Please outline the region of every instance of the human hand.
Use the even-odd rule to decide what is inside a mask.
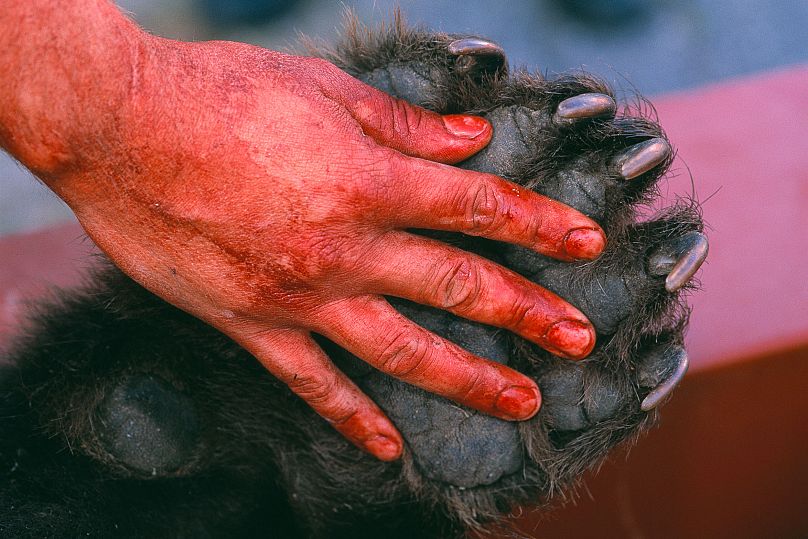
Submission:
[[[380,370],[468,406],[505,419],[520,420],[536,414],[541,400],[534,381],[504,366],[477,357],[402,317],[382,296],[396,296],[441,308],[468,319],[508,329],[559,355],[575,359],[585,357],[594,346],[595,332],[582,313],[551,293],[486,259],[406,231],[413,228],[455,231],[521,245],[562,260],[594,259],[606,243],[599,225],[574,210],[494,176],[449,167],[485,147],[492,134],[487,121],[471,116],[440,116],[398,101],[357,81],[323,60],[290,56],[238,43],[182,43],[143,35],[125,106],[116,113],[109,137],[49,183],[69,203],[92,239],[129,275],[156,294],[228,334],[350,440],[385,461],[400,456],[402,438],[380,409],[334,366],[310,335],[321,334]]]

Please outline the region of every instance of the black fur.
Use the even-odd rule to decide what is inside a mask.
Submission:
[[[598,330],[599,345],[590,357],[578,363],[561,360],[516,337],[421,306],[393,299],[405,315],[480,355],[504,362],[537,379],[545,401],[538,416],[519,425],[484,416],[382,375],[324,341],[327,351],[388,412],[409,444],[402,461],[385,465],[351,446],[234,343],[202,323],[158,299],[113,268],[107,266],[89,278],[87,285],[43,306],[0,374],[0,532],[7,537],[373,537],[448,537],[496,518],[517,504],[539,505],[572,487],[581,472],[597,464],[614,445],[635,435],[655,417],[640,410],[640,401],[670,370],[664,351],[681,344],[688,311],[678,294],[665,293],[664,279],[647,272],[647,254],[702,226],[694,204],[673,208],[654,221],[636,224],[638,203],[649,200],[670,159],[630,183],[616,177],[611,158],[634,143],[664,135],[656,123],[626,107],[618,116],[559,126],[550,119],[561,100],[585,92],[611,93],[606,84],[584,73],[550,80],[529,73],[481,72],[460,73],[446,46],[456,37],[407,29],[398,20],[392,28],[374,33],[353,25],[342,47],[320,53],[364,81],[439,112],[472,111],[489,117],[496,131],[491,146],[461,166],[504,176],[576,207],[598,220],[610,236],[607,251],[597,262],[563,264],[515,247],[463,236],[440,234],[436,236],[501,262],[570,300],[588,315]]]

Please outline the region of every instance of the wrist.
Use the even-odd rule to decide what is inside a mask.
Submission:
[[[138,60],[150,38],[111,3],[98,0],[78,0],[57,5],[35,0],[29,3],[13,2],[0,23],[0,50],[0,77],[5,80],[0,90],[0,145],[58,193],[66,178],[97,167],[107,153],[114,151],[121,132],[120,111],[124,110],[137,77]]]

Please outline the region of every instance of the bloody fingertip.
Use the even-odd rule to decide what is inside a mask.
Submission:
[[[555,323],[545,334],[545,338],[548,350],[555,354],[565,358],[574,360],[581,359],[589,355],[594,347],[596,339],[595,331],[591,324],[573,320],[566,320]]]
[[[595,258],[601,254],[606,244],[606,237],[602,230],[591,228],[577,228],[567,233],[564,239],[563,245],[566,253],[570,258],[581,260],[590,260]]]
[[[380,460],[387,462],[396,460],[401,456],[402,450],[402,446],[400,442],[383,435],[376,435],[364,442],[364,446],[366,450]]]
[[[487,133],[491,134],[491,127],[488,121],[480,117],[459,114],[442,116],[444,125],[448,133],[459,138],[468,139],[476,139]]]
[[[528,419],[533,416],[538,412],[541,402],[541,398],[539,392],[535,388],[520,386],[512,386],[502,391],[496,399],[495,406],[498,411],[512,419],[517,420],[521,420]]]

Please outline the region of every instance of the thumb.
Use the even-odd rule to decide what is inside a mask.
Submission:
[[[461,114],[440,115],[391,96],[344,74],[321,90],[330,98],[342,105],[361,126],[364,132],[378,143],[408,155],[442,163],[453,164],[464,160],[476,153],[488,144],[493,132],[490,123],[481,117]]]

